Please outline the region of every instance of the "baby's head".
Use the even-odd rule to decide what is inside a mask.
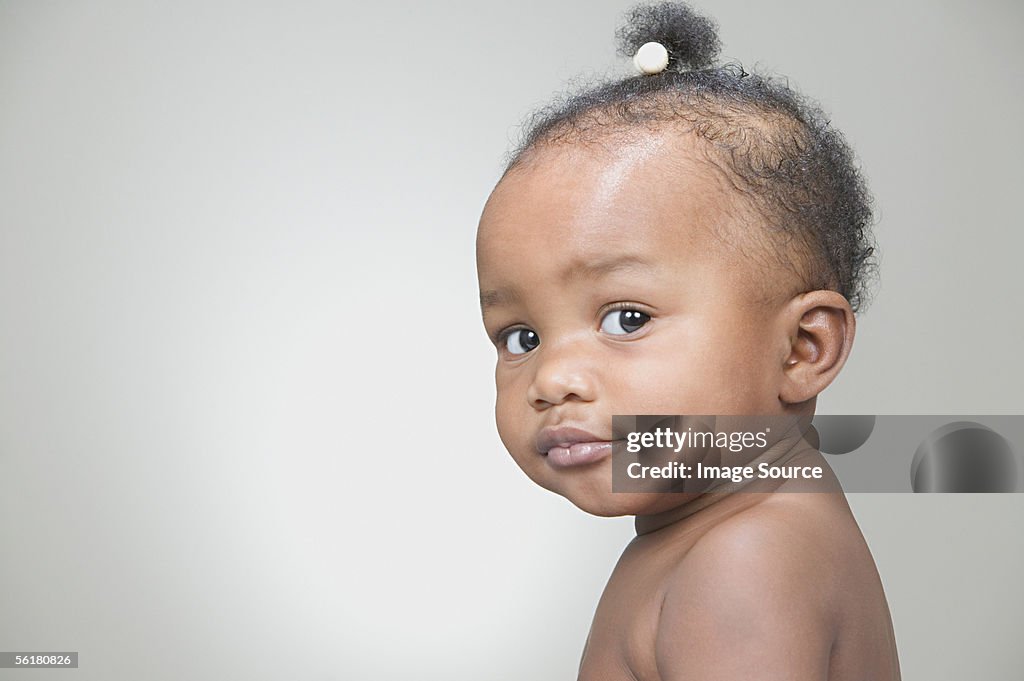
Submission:
[[[476,244],[483,322],[498,351],[496,416],[500,438],[523,470],[540,485],[599,515],[637,514],[663,508],[648,495],[611,494],[611,422],[616,414],[813,414],[817,395],[837,377],[852,347],[856,311],[865,301],[866,279],[872,267],[869,198],[848,146],[819,110],[777,80],[746,73],[738,65],[712,66],[719,47],[713,24],[675,3],[637,8],[620,36],[625,55],[651,40],[666,46],[670,59],[665,71],[626,78],[574,95],[538,113],[483,210]]]

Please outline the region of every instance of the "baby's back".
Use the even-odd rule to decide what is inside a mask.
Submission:
[[[600,600],[580,665],[580,680],[761,679],[889,681],[900,678],[890,614],[873,559],[842,493],[775,493],[726,496],[688,518],[635,538],[623,553]]]

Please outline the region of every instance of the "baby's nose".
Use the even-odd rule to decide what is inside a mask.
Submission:
[[[597,379],[595,363],[581,343],[566,342],[546,345],[542,342],[541,346],[535,351],[539,353],[535,358],[533,379],[527,393],[528,400],[533,407],[540,410],[574,400],[587,402],[595,400]]]

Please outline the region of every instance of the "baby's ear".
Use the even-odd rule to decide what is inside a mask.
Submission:
[[[790,348],[783,367],[783,379],[779,389],[779,399],[788,404],[802,403],[817,396],[834,380],[843,366],[852,347],[855,333],[855,317],[848,301],[836,291],[818,290],[796,296],[788,303],[783,312],[785,326],[790,336]]]

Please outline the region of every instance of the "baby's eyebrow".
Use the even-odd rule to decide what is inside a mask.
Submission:
[[[518,301],[518,295],[513,291],[506,288],[501,289],[480,291],[480,304],[483,311],[489,308]]]
[[[652,266],[649,261],[638,255],[620,255],[593,261],[580,260],[572,263],[562,272],[562,279],[566,281],[577,279],[596,279],[611,273],[623,270],[640,269],[648,269]]]
[[[576,260],[563,270],[560,276],[563,281],[570,281],[576,279],[596,279],[611,273],[623,270],[649,269],[653,266],[648,260],[636,255],[620,255],[595,261],[585,260]],[[488,308],[519,302],[519,294],[515,289],[505,288],[482,290],[480,296],[480,303],[482,311],[486,312]]]

